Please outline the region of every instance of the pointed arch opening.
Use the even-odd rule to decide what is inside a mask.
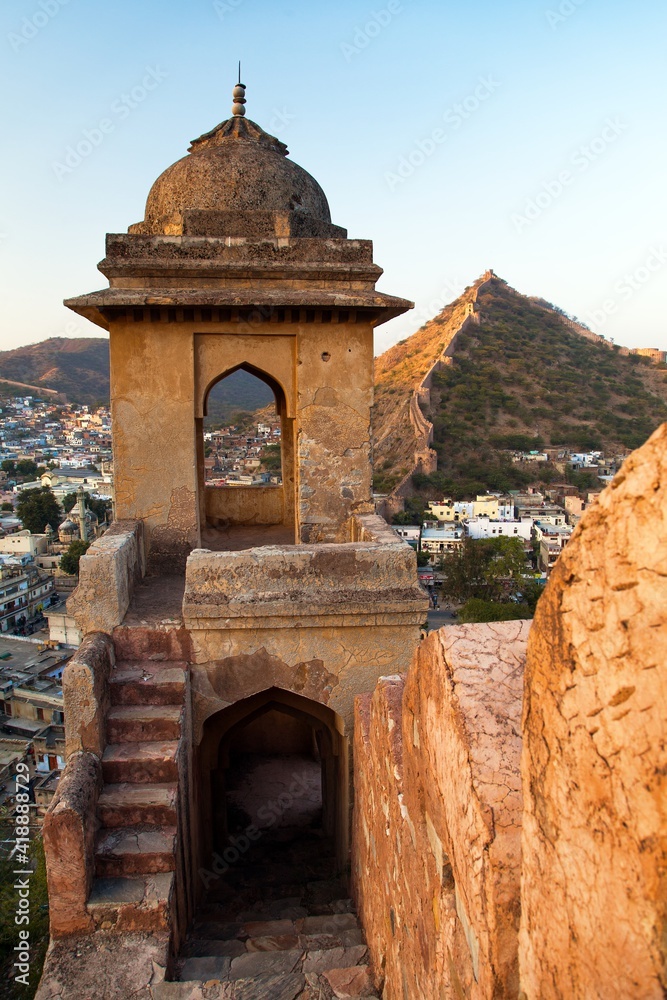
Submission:
[[[329,878],[345,869],[349,847],[349,799],[347,742],[343,734],[343,721],[328,707],[275,686],[225,708],[206,720],[199,750],[199,781],[200,851],[204,871],[212,870],[206,859],[220,857],[227,881],[216,880],[215,893],[241,879],[248,888],[261,892],[261,880],[269,870],[279,874],[283,865],[307,865],[312,872],[312,879]],[[253,871],[256,866],[258,883],[255,887]],[[202,884],[204,894],[210,886]]]
[[[289,417],[285,391],[277,378],[245,361],[224,371],[211,380],[204,390],[201,411],[196,430],[199,495],[199,512],[202,545],[213,550],[231,550],[269,544],[293,544],[295,540],[295,471],[294,420]]]

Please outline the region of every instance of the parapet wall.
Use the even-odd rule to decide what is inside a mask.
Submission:
[[[529,643],[523,725],[524,743],[523,766],[524,798],[521,944],[521,983],[525,1000],[569,1000],[576,997],[660,1000],[667,994],[667,795],[667,753],[665,719],[667,704],[667,425],[660,427],[643,447],[632,454],[601,498],[585,514],[556,565],[538,607]]]
[[[353,885],[376,977],[385,980],[384,1000],[440,1000],[444,995],[472,999],[517,997],[521,798],[520,775],[520,722],[524,663],[529,621],[448,627],[430,635],[417,651],[407,676],[382,677],[374,694],[357,698],[355,725],[355,800],[353,842]]]
[[[347,541],[309,545],[270,546],[233,552],[214,552],[202,549],[194,550],[188,558],[183,611],[186,628],[194,630],[223,627],[223,622],[236,628],[255,628],[259,627],[291,628],[297,618],[300,627],[342,624],[379,624],[383,621],[421,623],[425,606],[425,596],[417,582],[415,551],[396,535],[381,518],[371,514],[353,517],[346,527]]]
[[[83,636],[93,631],[111,633],[114,627],[120,625],[130,604],[135,587],[145,575],[144,532],[143,522],[135,520],[125,521],[115,521],[102,537],[96,540],[79,562],[79,584],[67,603],[67,611],[75,620]]]

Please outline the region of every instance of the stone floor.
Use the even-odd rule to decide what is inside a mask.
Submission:
[[[264,832],[221,877],[212,879],[175,969],[174,982],[152,987],[155,1000],[276,1000],[331,1000],[352,997],[378,998],[367,965],[367,949],[351,900],[347,897],[346,880],[336,875],[331,843],[317,829],[282,828]]]
[[[234,525],[232,526],[215,528],[208,525],[202,532],[201,547],[215,551],[237,551],[270,545],[295,545],[294,528],[281,525]]]

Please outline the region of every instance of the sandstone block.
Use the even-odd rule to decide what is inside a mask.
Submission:
[[[663,425],[625,464],[595,505],[587,510],[556,565],[537,610],[528,648],[522,769],[525,795],[520,953],[522,989],[528,1000],[563,1000],[574,996],[659,1000],[667,988],[664,939],[666,891],[665,860],[667,825],[665,714],[667,703],[667,425]]]
[[[440,1000],[443,990],[475,1000],[516,996],[518,989],[517,950],[521,822],[520,729],[524,663],[529,621],[450,627],[431,634],[418,649],[407,677],[382,677],[373,696],[357,698],[355,726],[355,791],[353,885],[374,971],[385,976],[385,1000],[403,1000],[403,996]]]
[[[64,710],[66,721],[66,756],[79,752],[92,753],[100,757],[106,745],[106,714],[109,704],[108,681],[115,660],[113,644],[108,635],[97,632],[85,636],[81,645],[64,670],[62,682]]]
[[[46,859],[50,909],[50,930],[53,938],[92,931],[92,920],[85,907],[94,875],[94,847],[96,828],[95,809],[102,782],[100,760],[91,753],[75,753],[70,757],[44,821],[43,836]]]

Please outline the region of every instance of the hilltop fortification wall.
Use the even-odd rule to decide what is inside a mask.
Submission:
[[[431,391],[434,374],[442,370],[445,365],[450,364],[455,351],[459,335],[472,325],[478,325],[480,321],[478,302],[478,294],[490,284],[494,277],[493,271],[489,271],[484,275],[482,280],[471,290],[470,295],[463,303],[464,315],[459,325],[440,354],[431,366],[411,395],[409,407],[409,419],[415,435],[414,465],[395,487],[387,501],[387,507],[391,512],[402,508],[404,499],[412,490],[411,480],[414,473],[419,472],[429,474],[437,470],[437,453],[432,447],[434,436],[433,424],[423,412],[422,405],[426,407],[430,405]]]

